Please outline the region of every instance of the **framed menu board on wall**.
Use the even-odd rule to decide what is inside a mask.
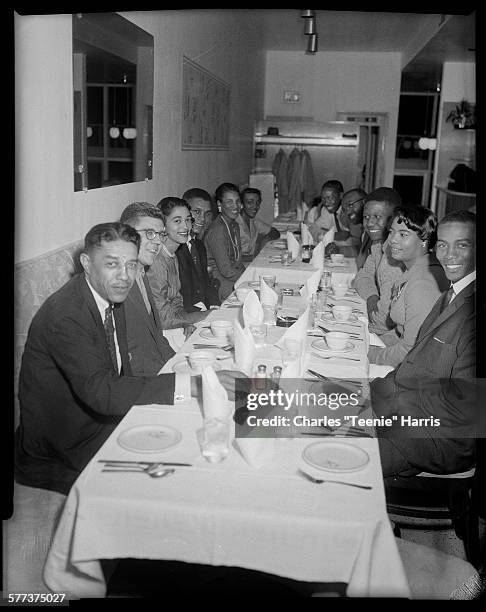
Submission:
[[[182,129],[182,150],[228,149],[229,141],[230,86],[220,79],[188,58],[183,56],[183,96]]]

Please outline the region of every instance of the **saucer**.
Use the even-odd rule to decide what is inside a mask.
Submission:
[[[312,342],[311,346],[319,351],[333,352],[337,352],[342,353],[351,351],[355,348],[355,344],[348,340],[344,349],[332,349],[329,347],[324,339],[319,339]]]
[[[211,329],[212,328],[203,328],[200,332],[200,337],[210,340],[223,342],[225,344],[229,343],[228,342],[228,335],[222,337],[214,335]]]

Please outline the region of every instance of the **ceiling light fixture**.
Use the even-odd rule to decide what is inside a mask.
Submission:
[[[309,9],[303,9],[301,13],[301,17],[304,18],[311,18],[315,17],[315,10]]]
[[[304,35],[309,35],[316,34],[316,22],[315,18],[309,18],[305,20]]]
[[[315,54],[318,50],[318,35],[316,34],[311,34],[310,36],[309,34],[308,44],[306,52],[308,54]]]

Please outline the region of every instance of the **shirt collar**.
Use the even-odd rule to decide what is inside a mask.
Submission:
[[[455,294],[456,295],[470,284],[476,279],[476,270],[473,271],[458,281],[451,284]]]
[[[85,278],[89,288],[94,298],[103,322],[105,318],[105,312],[108,307],[110,303],[102,297],[99,294],[92,286],[89,281],[88,277],[85,274]]]

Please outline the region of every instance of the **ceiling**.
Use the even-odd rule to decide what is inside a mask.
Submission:
[[[475,61],[475,16],[474,9],[466,9],[455,15],[424,12],[420,13],[409,12],[335,11],[315,10],[317,27],[319,38],[319,51],[390,52],[404,52],[412,41],[429,27],[434,31],[444,21],[446,22],[438,32],[409,63],[404,70],[402,88],[409,89],[413,85],[417,91],[435,89],[441,78],[442,62],[447,61]],[[254,18],[258,20],[262,32],[264,47],[270,50],[301,50],[305,52],[307,39],[303,32],[305,20],[300,17],[301,9],[253,9]]]

